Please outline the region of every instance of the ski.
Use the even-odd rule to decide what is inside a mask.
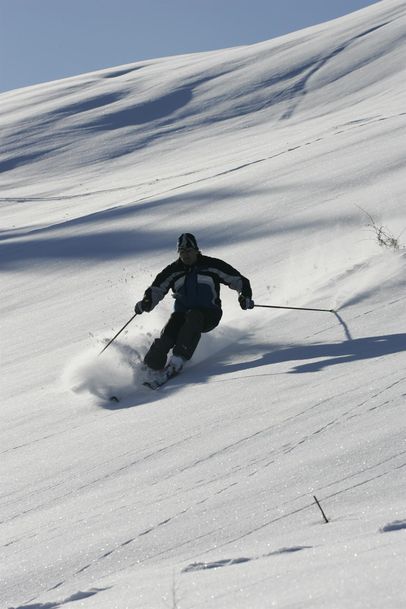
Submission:
[[[176,371],[167,369],[163,371],[160,377],[142,382],[142,386],[147,388],[151,390],[156,390],[164,385],[171,379],[179,375],[183,370]],[[109,401],[115,403],[120,403],[120,398],[116,395],[110,395],[108,398]]]
[[[160,379],[156,379],[149,381],[145,381],[143,384],[144,386],[149,388],[150,389],[155,390],[161,387],[166,384],[169,380],[179,375],[181,371],[176,371],[168,372],[170,371],[165,371],[165,375]]]

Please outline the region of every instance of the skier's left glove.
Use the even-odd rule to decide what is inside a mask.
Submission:
[[[241,294],[238,299],[239,301],[240,306],[243,310],[252,309],[254,308],[255,304],[253,300]]]

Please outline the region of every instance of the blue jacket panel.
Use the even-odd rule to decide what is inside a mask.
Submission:
[[[197,267],[193,266],[188,269],[186,274],[175,282],[174,288],[175,302],[175,311],[179,311],[183,312],[189,309],[198,308],[211,308],[216,309],[221,308],[221,302],[216,290],[215,282],[210,275],[200,274]]]

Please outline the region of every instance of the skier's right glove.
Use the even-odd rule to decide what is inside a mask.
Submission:
[[[134,308],[135,312],[136,313],[140,315],[144,312],[150,312],[152,307],[152,299],[151,294],[149,288],[145,293],[143,298],[141,301],[137,302]]]
[[[144,311],[143,304],[143,300],[142,300],[138,302],[137,302],[134,308],[135,313],[139,315],[141,315]]]
[[[252,309],[253,309],[255,305],[253,300],[241,294],[238,299],[239,301],[240,306],[243,310]]]

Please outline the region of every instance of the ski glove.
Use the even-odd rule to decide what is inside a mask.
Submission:
[[[136,313],[140,315],[144,312],[150,312],[152,307],[152,300],[151,295],[149,289],[145,292],[145,295],[141,301],[137,302],[134,308],[135,312]]]
[[[238,299],[239,301],[240,306],[243,310],[252,309],[254,308],[254,301],[250,298],[246,297],[241,294]]]
[[[138,302],[137,302],[134,308],[135,313],[139,315],[143,313],[144,311],[143,306],[143,302],[142,300]]]

